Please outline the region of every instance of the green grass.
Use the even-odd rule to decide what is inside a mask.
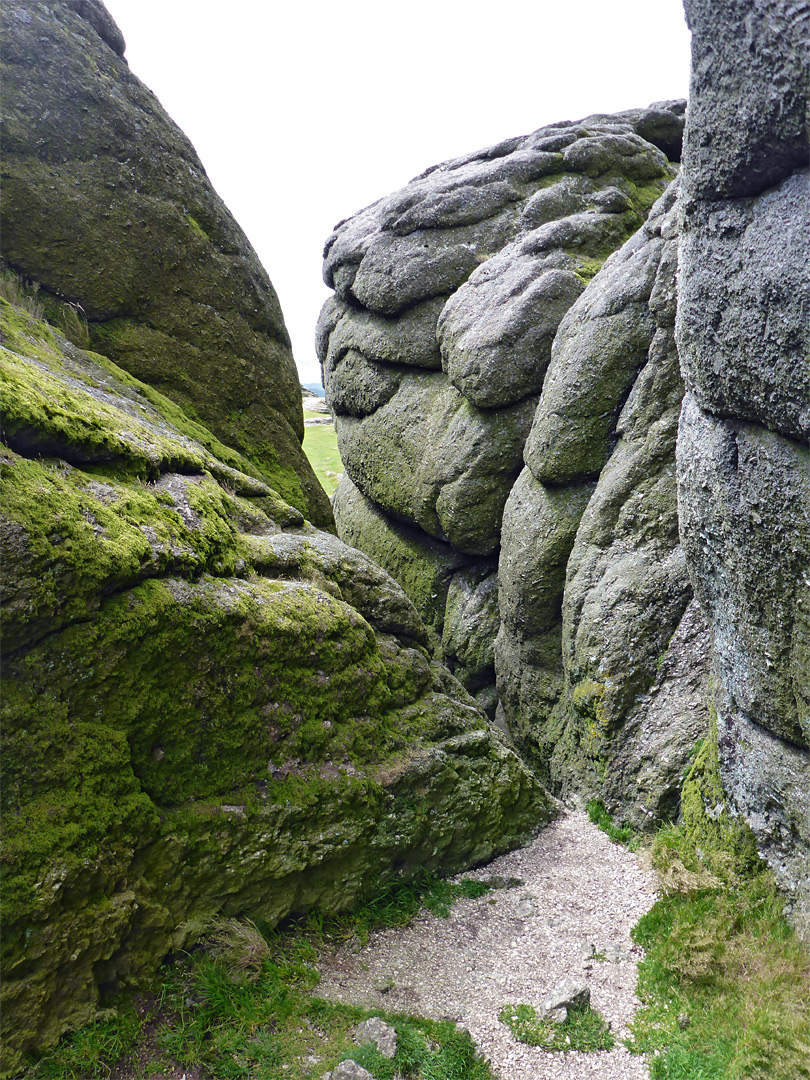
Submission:
[[[601,801],[596,800],[588,803],[586,809],[590,821],[595,824],[615,842],[625,844],[633,850],[636,846],[637,837],[633,829],[626,825],[618,826],[614,824],[610,815]]]
[[[219,920],[212,926],[199,949],[164,967],[150,994],[139,1001],[139,1009],[128,1003],[116,1013],[69,1036],[24,1075],[32,1080],[94,1080],[114,1074],[117,1080],[140,1080],[179,1068],[200,1071],[203,1076],[224,1080],[315,1080],[349,1056],[382,1080],[492,1080],[488,1065],[477,1057],[472,1039],[453,1024],[330,1002],[313,995],[319,977],[315,966],[321,952],[352,938],[365,942],[371,929],[408,924],[424,908],[446,917],[456,899],[481,897],[493,889],[520,884],[516,879],[450,882],[426,876],[411,885],[394,887],[344,915],[312,914],[275,931],[249,920]],[[381,1016],[397,1030],[398,1050],[392,1062],[381,1056],[374,1046],[357,1047],[352,1036],[357,1023],[371,1015]]]
[[[335,429],[333,424],[327,425],[311,425],[306,427],[303,444],[304,451],[319,481],[329,495],[333,494],[337,486],[339,477],[345,470],[339,454]],[[305,409],[304,418],[322,415]]]
[[[570,1010],[567,1018],[562,1024],[543,1020],[531,1005],[504,1005],[499,1014],[499,1020],[505,1024],[520,1042],[552,1052],[592,1052],[609,1050],[614,1047],[615,1041],[607,1023],[601,1015],[589,1006],[583,1009]]]
[[[654,859],[667,870],[676,859],[681,875],[663,879],[679,882],[681,890],[664,895],[634,928],[633,939],[645,949],[646,957],[640,965],[637,993],[643,1004],[634,1021],[631,1050],[651,1054],[651,1080],[799,1080],[810,1075],[810,956],[783,917],[783,901],[777,892],[771,875],[762,865],[742,873],[727,859],[726,872],[721,880],[722,862],[699,848],[695,851],[681,830],[669,827],[657,837]]]

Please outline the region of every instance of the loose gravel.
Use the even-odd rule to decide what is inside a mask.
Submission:
[[[648,1080],[646,1060],[631,1053],[621,1044],[638,1003],[635,994],[638,961],[643,954],[630,940],[630,929],[656,900],[654,877],[635,854],[609,840],[582,812],[571,812],[545,829],[532,844],[460,877],[486,880],[494,876],[520,879],[521,885],[497,890],[477,899],[457,901],[447,919],[423,912],[410,926],[375,932],[364,947],[347,945],[322,962],[318,994],[329,999],[440,1019],[453,1019],[468,1030],[500,1080]],[[591,989],[591,1004],[608,1020],[618,1043],[614,1050],[595,1053],[550,1053],[519,1043],[497,1016],[504,1004],[541,1005],[547,993],[566,977],[584,979]],[[606,959],[588,958],[591,949]]]

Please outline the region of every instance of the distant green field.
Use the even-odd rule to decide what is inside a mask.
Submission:
[[[339,477],[343,473],[344,469],[338,450],[334,425],[313,425],[305,428],[303,448],[319,481],[330,496],[336,489]],[[320,415],[304,409],[304,418]]]

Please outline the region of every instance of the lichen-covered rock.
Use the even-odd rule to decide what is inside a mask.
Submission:
[[[357,487],[391,517],[415,524],[431,537],[449,542],[458,551],[488,556],[498,549],[502,508],[521,467],[523,445],[533,418],[535,399],[528,398],[507,409],[478,410],[440,373],[398,374],[399,387],[386,403],[364,419],[337,414],[335,420],[341,457],[346,470]]]
[[[298,380],[277,295],[246,238],[215,193],[192,146],[130,70],[123,56],[124,39],[98,0],[60,0],[54,3],[29,2],[2,6],[4,117],[2,228],[4,260],[19,273],[38,282],[50,316],[76,325],[96,348],[143,381],[163,391],[247,459],[245,468],[266,480],[315,524],[332,527],[330,506],[301,449],[303,426]]]
[[[496,647],[498,686],[508,728],[556,789],[592,791],[635,825],[648,826],[677,811],[680,786],[693,746],[706,730],[707,712],[699,691],[706,678],[697,616],[678,630],[692,594],[678,535],[674,453],[683,387],[674,339],[677,234],[674,184],[653,210],[643,229],[609,260],[561,323],[525,456],[527,464],[506,505],[499,570],[501,625]],[[690,702],[684,711],[671,708],[672,700]]]
[[[399,583],[426,623],[430,640],[441,660],[475,698],[481,710],[493,717],[496,703],[492,691],[494,685],[493,646],[499,623],[496,561],[473,558],[456,551],[448,544],[430,538],[412,527],[389,518],[357,489],[345,474],[334,495],[334,508],[339,530],[347,542],[367,553]]]
[[[249,464],[153,389],[134,379],[106,358],[81,350],[20,309],[0,300],[0,396],[5,424],[0,469],[0,541],[4,565],[3,822],[3,1071],[17,1070],[27,1055],[92,1017],[103,994],[139,984],[170,949],[183,947],[213,913],[252,913],[271,921],[312,906],[344,908],[368,890],[427,868],[452,871],[488,858],[538,827],[552,813],[551,803],[515,755],[504,747],[461,685],[432,659],[423,623],[399,586],[364,555],[310,525],[269,486],[244,471]]]
[[[661,236],[662,217],[674,206],[675,185],[657,205],[644,227],[610,259],[606,271],[596,277],[584,296],[569,310],[554,341],[553,358],[525,450],[525,460],[535,477],[544,483],[565,484],[597,477],[613,448],[619,412],[639,371],[646,363],[656,324],[650,300],[660,274],[667,279],[674,295],[674,266],[670,259],[661,267],[665,244]]]
[[[752,423],[716,419],[699,408],[691,395],[685,400],[680,431],[679,473],[681,526],[697,593],[705,610],[712,613],[714,655],[726,690],[735,709],[781,737],[804,747],[810,746],[810,454],[810,448]]]
[[[392,522],[392,532],[409,527],[409,580],[421,535],[428,578],[435,560],[435,540],[482,562],[477,570],[483,582],[498,551],[504,503],[522,467],[523,448],[559,324],[608,256],[639,228],[675,172],[664,153],[678,157],[684,103],[668,102],[650,108],[555,125],[436,167],[339,225],[325,247],[324,276],[337,295],[324,304],[317,335],[328,400],[334,410],[341,455],[352,483]],[[480,628],[469,604],[429,603],[429,611],[409,592],[446,644],[448,661],[460,660],[461,640],[471,634],[482,642],[496,627],[493,605],[480,606]],[[352,527],[352,506],[368,522],[368,510],[354,499],[343,499],[339,528],[361,545],[364,526]],[[626,344],[622,360],[631,383],[647,346],[637,356]],[[637,310],[627,315],[627,340],[640,312],[649,323],[645,293]],[[491,663],[476,660],[461,667],[474,681]],[[398,556],[385,557],[376,543],[375,556],[397,577]],[[603,407],[615,424],[620,400]],[[637,287],[648,295],[652,280]]]
[[[810,925],[810,808],[807,801],[810,664],[810,318],[810,248],[808,244],[807,5],[733,3],[720,7],[698,0],[688,0],[686,7],[693,43],[692,90],[684,153],[678,340],[687,387],[678,445],[678,478],[683,542],[695,588],[710,627],[713,644],[719,770],[732,813],[743,817],[781,884],[790,894],[797,925],[806,934]]]
[[[679,339],[685,374],[702,407],[713,414],[751,420],[804,443],[810,441],[810,370],[807,327],[810,322],[810,263],[807,240],[810,229],[810,177],[806,168],[791,174],[759,197],[694,203],[687,216],[680,256],[691,270],[680,278]]]

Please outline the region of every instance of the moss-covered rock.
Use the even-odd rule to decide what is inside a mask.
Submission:
[[[3,1072],[13,1072],[32,1053],[88,1019],[121,989],[138,985],[171,949],[186,945],[214,913],[254,913],[272,921],[317,904],[334,910],[349,905],[365,892],[425,868],[452,871],[487,858],[529,834],[552,814],[551,803],[515,755],[504,747],[461,685],[431,658],[426,629],[402,589],[367,557],[313,527],[252,471],[256,469],[164,398],[102,356],[81,350],[28,314],[2,300],[0,307],[0,389],[6,425],[0,460],[4,654],[3,733]]]
[[[248,241],[214,191],[192,146],[127,66],[121,34],[100,2],[61,2],[2,7],[2,72],[5,89],[2,220],[4,260],[18,272],[41,283],[43,301],[57,314],[66,301],[84,314],[93,347],[145,382],[166,392],[219,438],[248,457],[263,478],[316,524],[331,526],[331,509],[302,452],[303,423],[297,377],[277,296]]]

